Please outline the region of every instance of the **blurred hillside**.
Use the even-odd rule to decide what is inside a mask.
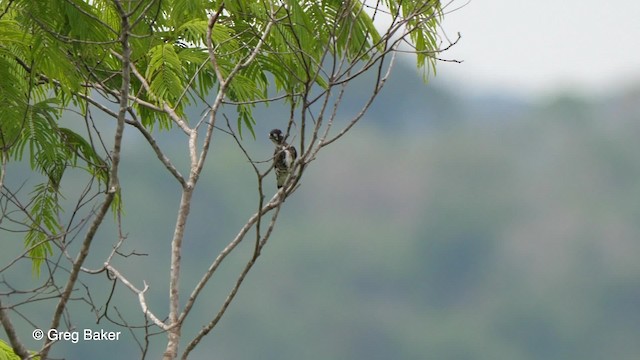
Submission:
[[[193,359],[435,359],[439,360],[634,359],[640,358],[640,223],[640,141],[640,88],[628,89],[607,98],[578,98],[569,93],[546,99],[518,99],[502,93],[475,97],[435,83],[425,86],[411,70],[399,67],[371,111],[346,139],[328,148],[308,170],[297,193],[284,205],[275,233],[219,326],[194,353]],[[130,132],[122,170],[129,249],[150,254],[134,261],[122,260],[122,266],[139,285],[144,279],[150,284],[151,305],[161,315],[166,308],[168,248],[178,200],[177,185],[168,180],[154,155]],[[252,171],[230,138],[217,134],[208,171],[201,180],[185,240],[185,291],[190,290],[206,267],[255,209]],[[218,309],[239,270],[252,251],[250,240],[223,266],[184,333],[193,335]],[[126,343],[61,345],[55,354],[71,359],[109,359],[114,352],[125,358],[137,358],[135,345]],[[255,152],[272,153],[265,131],[284,124],[276,118],[277,107],[264,115],[255,141],[248,135],[244,141]],[[139,308],[132,294],[119,287],[115,305],[139,321]],[[21,240],[14,235],[11,246],[0,259],[4,263],[20,250]],[[109,249],[114,230],[105,229],[97,251]],[[95,318],[77,319],[79,328],[95,326]],[[26,176],[16,172],[10,181],[21,184]],[[43,304],[33,310],[46,314],[52,304]],[[102,256],[91,256],[89,266],[102,262]],[[173,145],[172,136],[162,134],[160,141]],[[173,154],[185,156],[184,149],[175,147]],[[157,358],[162,349],[158,348],[148,358]]]

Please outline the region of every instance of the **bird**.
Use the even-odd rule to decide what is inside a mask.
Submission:
[[[269,138],[275,145],[273,160],[273,165],[275,170],[277,187],[278,189],[282,188],[287,178],[290,174],[297,156],[297,152],[295,147],[286,143],[284,139],[284,135],[280,129],[272,129],[269,134]]]

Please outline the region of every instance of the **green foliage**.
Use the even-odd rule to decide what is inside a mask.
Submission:
[[[184,91],[183,84],[180,78],[181,68],[181,61],[172,44],[162,44],[152,48],[149,52],[149,63],[147,69],[146,76],[149,80],[151,93],[156,102],[166,102],[173,107],[178,106],[178,101]]]
[[[287,101],[298,102],[294,95],[312,88],[326,89],[337,80],[332,72],[324,68],[365,62],[388,50],[389,40],[379,33],[361,1],[323,0],[248,1],[244,0],[166,0],[149,2],[120,2],[131,15],[128,42],[134,71],[130,75],[130,93],[139,100],[130,104],[132,111],[147,129],[170,129],[173,124],[163,109],[170,106],[178,116],[185,118],[185,107],[210,99],[233,73],[233,77],[225,86],[225,99],[236,104],[238,130],[247,129],[254,136],[254,102],[268,98],[270,90],[287,95]],[[3,104],[3,116],[0,125],[0,148],[13,160],[28,159],[32,169],[46,178],[31,194],[29,229],[24,241],[34,259],[41,259],[51,253],[50,238],[60,235],[59,215],[60,183],[67,168],[79,168],[96,177],[102,187],[108,183],[109,155],[97,149],[89,134],[82,134],[60,126],[60,120],[73,103],[86,117],[90,106],[86,98],[100,94],[109,100],[117,98],[122,86],[122,21],[114,1],[52,0],[0,0],[0,100]],[[432,68],[434,64],[433,52],[437,47],[434,34],[441,12],[439,1],[405,1],[389,0],[384,3],[396,16],[395,20],[411,29],[410,38],[418,53],[418,67]],[[208,54],[208,18],[217,11],[219,15],[211,31],[211,42],[214,48],[216,69]],[[39,260],[34,260],[34,266],[39,268]],[[259,43],[263,48],[254,53]]]
[[[0,360],[20,360],[19,356],[15,354],[11,346],[2,340],[0,340]]]
[[[438,49],[436,36],[434,31],[437,27],[439,22],[442,18],[441,5],[439,0],[432,0],[428,1],[414,0],[398,2],[389,0],[384,2],[393,13],[400,12],[403,17],[407,18],[407,25],[410,30],[410,38],[416,51],[418,67],[427,71],[432,69],[435,72],[435,63],[434,50]],[[425,76],[429,73],[425,72]]]
[[[20,360],[19,356],[15,354],[11,346],[7,343],[4,340],[0,339],[0,360]],[[41,358],[38,356],[33,357],[34,360],[38,360]]]

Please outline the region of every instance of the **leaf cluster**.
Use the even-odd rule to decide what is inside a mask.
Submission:
[[[94,176],[103,189],[108,186],[111,158],[91,129],[91,108],[96,107],[111,115],[107,103],[119,104],[124,79],[123,40],[130,50],[129,115],[146,130],[171,129],[175,124],[167,110],[179,117],[189,126],[195,126],[197,119],[186,119],[185,109],[191,105],[210,106],[212,95],[224,88],[225,103],[233,105],[238,115],[238,130],[247,129],[255,136],[253,110],[257,102],[268,102],[269,96],[279,96],[294,106],[303,101],[300,95],[314,88],[325,91],[335,85],[355,66],[391,50],[390,41],[400,26],[406,28],[417,55],[418,67],[433,68],[435,60],[433,55],[438,46],[435,31],[442,12],[439,1],[385,0],[386,11],[357,0],[156,0],[144,1],[122,0],[0,0],[0,102],[4,105],[0,127],[0,149],[12,162],[26,158],[34,171],[43,175],[46,180],[34,188],[27,218],[28,234],[25,240],[34,258],[40,259],[52,250],[46,240],[59,237],[62,226],[58,223],[60,184],[67,168],[79,168]],[[85,119],[86,134],[61,126],[61,120],[72,108]],[[380,33],[374,24],[375,16],[387,15],[392,24],[386,33]],[[128,26],[123,33],[124,21],[116,6],[126,9]],[[210,29],[209,22],[213,14],[217,14],[215,23]],[[214,62],[208,48],[209,41],[213,46]]]

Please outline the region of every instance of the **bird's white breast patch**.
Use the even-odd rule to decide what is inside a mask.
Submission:
[[[290,150],[285,148],[285,163],[287,167],[287,168],[291,168],[295,159],[294,159]]]

